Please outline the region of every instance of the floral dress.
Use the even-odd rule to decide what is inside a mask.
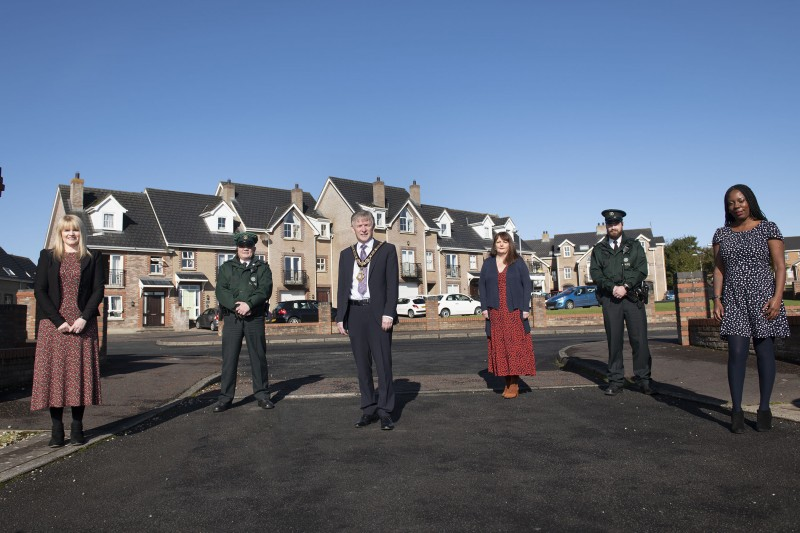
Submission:
[[[775,286],[775,278],[771,268],[768,240],[773,239],[783,240],[782,234],[775,223],[763,220],[751,230],[737,232],[726,226],[716,230],[712,243],[719,246],[719,253],[724,265],[724,273],[722,299],[724,313],[721,324],[720,335],[723,340],[729,335],[760,338],[775,337],[789,337],[789,328],[785,308],[782,303],[779,315],[773,320],[767,320],[762,311],[763,307],[774,294]]]
[[[55,407],[90,405],[98,405],[101,400],[98,331],[96,319],[92,318],[80,334],[59,332],[51,320],[45,318],[40,321],[36,348],[31,406],[32,411]],[[59,312],[70,325],[81,315],[77,303],[81,269],[80,261],[75,253],[65,253],[60,267],[61,301]]]
[[[499,309],[489,308],[489,318],[491,325],[491,335],[488,339],[488,371],[497,376],[524,375],[532,376],[536,375],[535,358],[531,336],[526,333],[518,310],[508,311],[506,287],[506,268],[498,274]]]

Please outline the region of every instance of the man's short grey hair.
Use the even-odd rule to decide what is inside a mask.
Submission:
[[[355,226],[357,220],[364,219],[370,219],[373,228],[375,225],[375,220],[374,216],[371,212],[364,210],[359,210],[354,213],[351,217],[351,226]]]

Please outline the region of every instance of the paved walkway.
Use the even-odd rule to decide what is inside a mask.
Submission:
[[[90,445],[125,431],[160,414],[182,400],[215,383],[219,378],[219,359],[205,356],[133,356],[129,355],[111,356],[103,364],[103,405],[87,409],[84,423]],[[716,406],[726,406],[729,398],[726,376],[726,354],[714,350],[680,346],[674,343],[651,341],[653,357],[653,377],[659,394],[683,398]],[[32,437],[0,449],[0,483],[82,449],[78,447],[49,448],[49,417],[46,412],[29,413],[30,392],[12,392],[0,394],[0,429],[43,431]],[[535,378],[525,378],[525,384],[535,389],[558,387],[599,387],[605,372],[606,348],[604,341],[574,345],[562,350],[560,356],[564,369],[559,371],[541,371]],[[455,392],[486,393],[501,385],[499,379],[474,374],[396,376],[397,391],[402,394],[443,394]],[[296,400],[336,396],[358,396],[356,379],[315,377],[291,379],[273,383],[270,388],[279,399]],[[775,416],[800,422],[800,365],[779,362],[772,409]],[[205,332],[174,333],[165,331],[157,341],[162,346],[180,346],[218,343],[216,335]],[[751,358],[746,382],[745,397],[746,411],[754,413],[759,402],[755,360]],[[396,338],[435,338],[481,334],[473,332],[399,333]],[[315,342],[345,343],[347,339],[340,336],[313,337]],[[272,338],[268,342],[309,342],[311,337]],[[249,375],[241,374],[237,391],[250,391]],[[632,367],[629,350],[625,348],[626,371],[630,375]],[[566,333],[565,329],[550,328],[533,334]],[[250,403],[251,398],[241,397],[236,402]]]

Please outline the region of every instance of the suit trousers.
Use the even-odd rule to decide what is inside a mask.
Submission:
[[[372,415],[376,413],[381,416],[390,415],[395,406],[395,394],[393,384],[392,361],[391,352],[392,332],[383,330],[368,306],[349,306],[348,332],[357,369],[358,379],[361,398],[361,408],[364,415]],[[377,368],[378,386],[377,395],[374,387],[372,367],[373,359]]]
[[[602,307],[609,352],[608,365],[608,380],[610,385],[617,386],[622,386],[624,382],[624,367],[623,356],[624,326],[627,326],[629,340],[632,350],[634,371],[637,381],[649,381],[651,376],[651,355],[649,349],[647,334],[647,323],[644,305],[635,303],[626,298],[621,300],[609,297],[603,297]]]
[[[231,403],[234,398],[237,379],[237,369],[243,338],[246,341],[250,360],[254,396],[259,400],[269,398],[268,389],[268,369],[266,357],[265,320],[263,315],[240,318],[233,314],[228,314],[224,319],[222,339],[222,368],[219,401],[225,403]]]

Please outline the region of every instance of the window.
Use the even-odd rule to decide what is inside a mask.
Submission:
[[[455,254],[445,254],[446,272],[446,277],[459,277],[460,273],[458,263],[458,256]]]
[[[447,293],[450,294],[454,294],[459,292],[459,285],[457,284],[448,284],[447,287]]]
[[[426,259],[426,269],[429,271],[433,271],[434,269],[433,252],[429,251],[426,251],[425,255]]]
[[[13,304],[14,302],[14,296],[11,294],[4,294],[3,297],[3,303],[7,305]]]
[[[586,265],[586,277],[587,281],[592,281],[591,274],[591,262],[590,258],[587,258]]]
[[[562,247],[563,256],[566,257],[571,257],[572,253],[572,249],[571,246],[566,246]]]
[[[325,272],[327,269],[327,261],[325,257],[318,257],[316,260],[316,271],[319,272]]]
[[[440,229],[442,234],[444,235],[448,235],[448,224],[446,223],[440,223]]]
[[[400,217],[400,232],[407,233],[414,233],[414,223],[413,218],[410,214],[407,208],[401,212]]]
[[[384,228],[385,226],[385,213],[381,211],[379,211],[375,213],[375,222],[376,228]]]
[[[229,260],[234,258],[236,254],[230,253],[220,253],[222,254],[218,254],[217,268],[218,268],[224,263]]]
[[[572,268],[570,267],[566,267],[563,269],[564,275],[564,279],[571,279],[572,277]]]
[[[330,234],[329,229],[329,224],[327,223],[321,223],[320,228],[320,237],[325,239],[329,238]]]
[[[228,220],[224,217],[218,217],[217,220],[217,227],[218,231],[225,231],[226,227],[226,220]]]
[[[303,273],[301,269],[301,258],[296,256],[284,256],[284,284],[297,284],[305,281],[303,278]]]
[[[264,254],[256,254],[255,253],[254,258],[266,263],[266,259]]]
[[[163,275],[163,259],[160,257],[150,256],[150,274],[159,275]]]
[[[8,275],[11,276],[15,276],[15,273],[11,269],[7,267],[3,267],[4,272]]]
[[[181,268],[184,270],[195,270],[195,253],[192,251],[182,251],[181,256]]]
[[[300,226],[296,219],[295,214],[290,212],[284,219],[283,231],[283,235],[284,239],[301,239]]]
[[[477,256],[473,255],[469,255],[469,268],[474,271],[477,270]]]
[[[109,256],[108,285],[115,286],[124,286],[123,256],[119,255],[115,255],[113,254]]]
[[[103,216],[103,228],[106,229],[113,229],[114,227],[114,214],[110,213],[105,213]]]
[[[107,315],[109,319],[123,319],[122,314],[123,310],[122,303],[122,296],[106,296],[105,299],[105,304],[107,311]]]

